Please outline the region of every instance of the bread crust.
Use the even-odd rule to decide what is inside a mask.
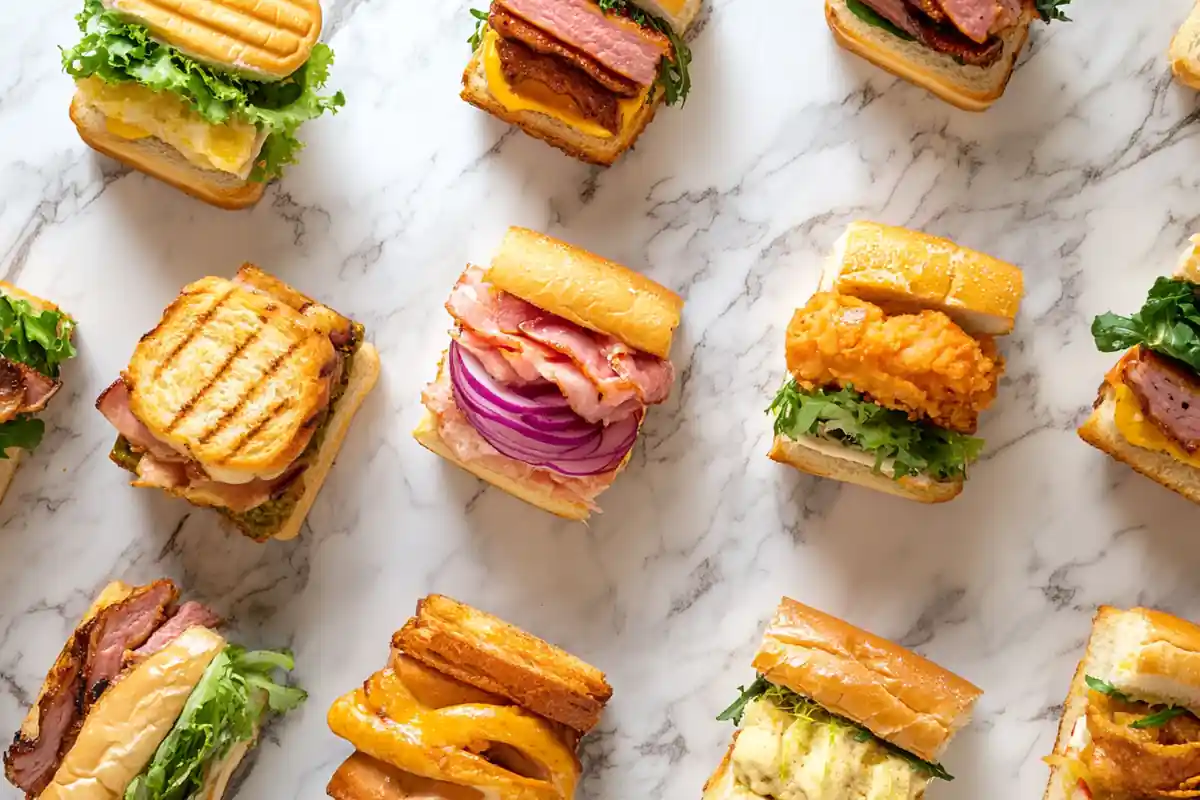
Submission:
[[[702,800],[737,800],[733,792],[735,784],[735,778],[732,767],[732,756],[738,735],[735,731],[733,739],[717,768],[705,783],[703,789]]]
[[[768,627],[752,666],[769,681],[809,697],[831,712],[866,727],[877,736],[928,761],[937,761],[957,731],[969,721],[973,707],[983,692],[964,679],[905,648],[789,598],[784,597]]]
[[[1020,24],[1005,34],[1005,49],[999,63],[987,70],[959,65],[952,57],[931,50],[913,42],[908,42],[858,20],[848,8],[844,0],[825,0],[826,21],[839,45],[883,69],[926,90],[947,102],[965,111],[980,112],[986,110],[1003,95],[1028,36],[1032,16],[1027,10]]]
[[[327,795],[335,800],[487,800],[480,790],[443,781],[437,781],[413,775],[363,753],[357,751],[337,768],[326,788]]]
[[[507,698],[538,715],[585,733],[596,725],[613,691],[601,671],[572,655],[496,617],[442,595],[431,595],[418,602],[416,613],[393,637],[393,646],[426,665],[471,686]]]
[[[266,182],[247,180],[215,170],[205,170],[192,164],[181,154],[169,145],[154,138],[132,141],[111,134],[106,129],[103,115],[85,105],[77,93],[70,106],[70,116],[84,142],[95,150],[170,185],[208,204],[227,210],[239,210],[254,206],[262,197],[266,188]]]
[[[5,450],[6,459],[0,461],[0,503],[2,503],[10,486],[20,462],[23,451],[19,448],[9,448]]]
[[[1169,47],[1168,56],[1173,74],[1179,82],[1193,89],[1200,89],[1200,4],[1196,4],[1173,37]]]

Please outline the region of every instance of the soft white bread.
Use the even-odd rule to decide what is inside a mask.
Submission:
[[[88,714],[75,745],[67,752],[51,784],[40,796],[41,800],[119,800],[127,786],[147,765],[176,722],[188,698],[211,662],[226,646],[224,638],[209,629],[194,627],[186,631],[167,647],[146,659],[106,691]]]
[[[674,331],[679,325],[683,300],[672,291],[635,271],[559,240],[525,228],[510,227],[486,274],[486,280],[494,286],[540,308],[591,330],[610,335],[633,347],[664,359],[668,358]]]
[[[703,788],[702,800],[740,800],[758,797],[744,787],[738,787],[732,766],[732,755],[735,745],[731,743],[714,773],[709,777]],[[734,733],[734,743],[738,734]]]
[[[889,313],[912,313],[926,309],[944,312],[966,331],[974,335],[1003,335],[1012,331],[1024,290],[1022,273],[1019,268],[985,254],[962,247],[949,240],[920,232],[873,222],[859,221],[850,224],[834,246],[821,278],[820,290],[855,296],[879,306]]]
[[[777,434],[768,455],[771,459],[816,476],[850,483],[923,503],[940,503],[952,500],[963,491],[963,480],[937,481],[927,476],[906,476],[897,480],[885,471],[875,472],[873,457],[863,451],[835,442],[806,437],[796,440]]]
[[[1184,279],[1196,283],[1200,283],[1200,234],[1195,234],[1189,238],[1189,243],[1181,252],[1178,258],[1173,276],[1177,278]]]
[[[191,163],[176,149],[154,137],[131,140],[114,135],[108,131],[104,115],[83,102],[77,93],[70,106],[70,116],[84,142],[99,152],[173,186],[198,199],[223,209],[232,210],[244,209],[257,203],[265,193],[266,182],[247,180],[226,172],[201,168]]]
[[[1192,9],[1188,16],[1171,41],[1168,53],[1172,71],[1178,81],[1194,89],[1200,89],[1200,4],[1196,4]]]
[[[634,0],[634,4],[640,7],[651,14],[666,20],[676,32],[682,35],[691,25],[701,8],[701,0]]]
[[[257,742],[257,728],[252,738],[240,741],[232,745],[224,757],[210,765],[204,782],[195,800],[219,800],[223,797],[231,779],[245,757]]]
[[[874,734],[900,748],[928,761],[937,761],[957,731],[968,722],[981,690],[953,673],[900,646],[791,599],[783,598],[753,661],[753,667],[769,681],[811,698],[829,711],[866,727]]]
[[[985,68],[960,64],[950,56],[933,50],[918,42],[901,39],[890,32],[859,19],[848,7],[846,0],[825,0],[826,20],[838,44],[881,68],[926,90],[961,109],[969,111],[984,111],[1003,95],[1020,53],[1026,41],[1034,13],[1027,7],[1020,23],[1002,34],[1004,49],[1002,56],[993,66]]]
[[[356,750],[335,772],[326,788],[327,794],[335,800],[487,800],[484,790],[462,785],[420,777],[406,772]]]

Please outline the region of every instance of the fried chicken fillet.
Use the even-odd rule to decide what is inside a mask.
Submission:
[[[991,337],[972,338],[942,312],[925,310],[915,314],[886,315],[877,305],[849,296],[820,291],[795,313],[787,329],[787,366],[799,385],[808,391],[828,387],[853,388],[881,406],[906,412],[913,421],[924,419],[947,429],[968,434],[976,432],[978,415],[994,401],[1003,364]]]

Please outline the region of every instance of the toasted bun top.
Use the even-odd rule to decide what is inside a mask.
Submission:
[[[822,279],[822,289],[855,296],[880,306],[890,313],[908,313],[922,309],[943,311],[967,332],[974,334],[1000,335],[1011,332],[1024,290],[1022,272],[1015,266],[932,235],[872,222],[856,222],[851,224],[834,248]]]
[[[186,631],[170,645],[135,667],[104,693],[88,714],[75,745],[68,751],[51,784],[40,796],[41,800],[119,800],[128,785],[146,766],[177,720],[188,698],[211,662],[225,647],[225,639],[209,629],[195,627]]]
[[[862,725],[881,738],[921,758],[936,762],[957,730],[967,723],[981,690],[952,673],[902,647],[785,597],[767,630],[752,666],[771,682],[811,698],[831,712]]]
[[[25,291],[14,285],[6,281],[0,281],[0,294],[6,295],[16,299],[23,300],[29,303],[37,311],[42,311],[46,310],[59,311],[59,307],[55,304]]]
[[[146,27],[157,38],[198,61],[259,80],[267,81],[284,79],[306,64],[321,32],[322,14],[319,0],[167,0],[102,0],[104,6]]]
[[[124,377],[129,389],[131,410],[159,440],[200,462],[213,479],[232,484],[277,477],[302,453],[312,437],[319,414],[327,407],[336,354],[330,340],[313,320],[271,296],[222,278],[208,277],[187,286],[167,310],[158,326],[140,340]]]
[[[1091,676],[1108,682],[1121,691],[1141,700],[1183,706],[1194,712],[1200,712],[1200,626],[1164,612],[1143,608],[1123,610],[1103,605],[1096,616],[1088,648]]]
[[[506,234],[486,276],[493,285],[538,307],[591,330],[610,335],[632,347],[668,359],[674,330],[679,326],[683,301],[678,295],[637,272],[566,243],[524,228],[512,227]]]

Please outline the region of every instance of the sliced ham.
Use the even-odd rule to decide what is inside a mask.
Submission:
[[[188,601],[179,606],[178,610],[140,647],[134,653],[135,659],[144,659],[160,651],[168,646],[187,630],[193,627],[217,628],[223,620],[214,611],[195,601]]]
[[[885,19],[915,38],[919,33],[919,25],[906,0],[864,0],[865,4]],[[935,0],[917,0],[926,4]]]
[[[37,797],[51,781],[60,761],[59,754],[62,745],[80,718],[79,704],[83,685],[83,663],[86,657],[85,638],[75,635],[68,643],[47,680],[44,694],[40,696],[35,711],[37,718],[36,734],[28,737],[23,732],[18,734],[4,756],[6,778],[30,797]]]
[[[89,638],[84,699],[84,711],[96,701],[114,678],[120,673],[125,652],[142,646],[167,619],[168,609],[174,605],[179,593],[174,583],[168,580],[161,580],[137,589],[128,597],[118,603],[106,607],[99,612],[94,619]]]
[[[128,389],[123,379],[117,378],[100,396],[96,402],[96,407],[127,441],[136,449],[154,454],[162,461],[181,461],[187,458],[156,438],[149,430],[133,413],[130,406]]]
[[[978,43],[984,43],[996,28],[1001,13],[1000,4],[995,0],[939,0],[944,11],[954,25],[968,37]]]
[[[145,453],[139,461],[137,467],[138,479],[131,484],[140,488],[158,488],[184,498],[197,505],[225,508],[234,513],[243,513],[263,504],[278,496],[300,477],[306,468],[306,464],[297,464],[280,476],[271,480],[257,479],[242,484],[230,484],[218,482],[196,474],[188,463],[160,460],[155,454]]]
[[[61,383],[44,375],[23,363],[0,356],[0,423],[8,422],[20,414],[30,414],[40,412],[61,387]]]

